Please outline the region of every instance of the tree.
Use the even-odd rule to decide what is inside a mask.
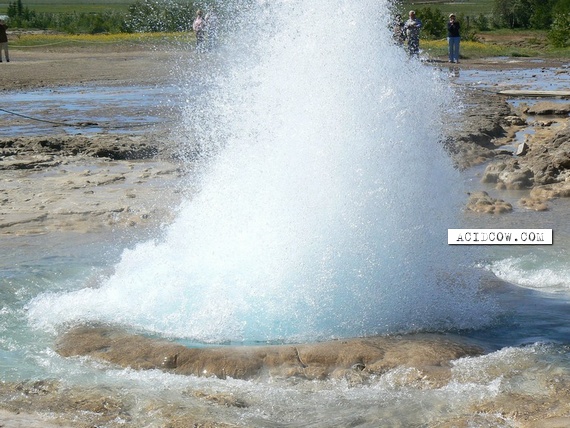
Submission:
[[[504,25],[510,28],[528,28],[530,25],[530,21],[533,11],[533,0],[495,0],[495,13],[503,25]]]
[[[8,7],[7,14],[13,23],[12,25],[18,26],[33,20],[36,18],[36,13],[28,8],[28,7],[23,5],[22,0],[18,0],[12,3],[9,3]]]
[[[535,29],[549,29],[552,23],[553,15],[553,8],[557,1],[558,0],[532,0],[532,15],[530,18],[530,26]]]
[[[438,9],[432,9],[429,7],[417,9],[415,14],[422,20],[422,37],[425,38],[437,39],[445,37],[447,33],[446,21],[446,16]]]
[[[556,16],[570,13],[570,0],[556,0],[558,1],[554,1],[554,5],[552,9],[552,16],[554,17]]]
[[[174,0],[159,1],[155,0],[138,0],[129,7],[129,15],[126,20],[125,27],[126,31],[131,32],[153,32],[176,31],[189,30],[193,21],[194,7],[190,4]]]
[[[548,34],[548,39],[551,44],[555,47],[559,48],[563,48],[567,47],[570,43],[570,13],[560,15],[555,18],[551,29]]]
[[[554,5],[552,12],[553,18],[553,22],[548,35],[548,40],[554,47],[563,48],[570,46],[570,0],[557,0]]]
[[[17,16],[17,10],[16,3],[9,3],[8,6],[7,13],[8,17],[13,18]]]

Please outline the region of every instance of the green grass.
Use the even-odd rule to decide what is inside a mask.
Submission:
[[[49,47],[50,49],[63,48],[71,46],[90,45],[145,45],[154,46],[168,44],[187,44],[195,40],[194,35],[187,32],[179,33],[143,33],[129,34],[125,33],[102,35],[80,34],[81,35],[61,34],[25,34],[20,36],[14,37],[10,40],[10,47],[15,49],[22,48],[40,48]]]
[[[496,57],[508,57],[512,56],[513,50],[507,47],[493,44],[486,44],[478,42],[466,42],[461,42],[461,57],[473,59],[475,58]],[[422,49],[431,57],[447,57],[448,51],[448,44],[446,40],[435,40],[427,41],[427,40],[420,43]],[[539,56],[537,55],[531,55],[531,52],[525,52],[523,56]],[[517,56],[523,55],[520,52]]]
[[[195,41],[192,33],[182,32],[184,33],[149,33],[97,35],[70,35],[66,34],[52,35],[22,35],[11,40],[11,47],[16,49],[37,48],[46,48],[53,49],[84,45],[98,46],[113,45],[146,45],[150,46],[167,45],[186,45]],[[570,58],[570,49],[535,49],[531,47],[516,47],[491,43],[464,41],[461,45],[461,58],[471,59],[493,57],[517,57]],[[448,45],[446,40],[421,40],[421,47],[431,58],[447,58],[447,51]]]
[[[29,1],[23,0],[23,6],[31,10],[38,12],[68,13],[73,12],[83,12],[87,13],[94,12],[100,12],[106,10],[127,11],[129,6],[136,0],[104,0],[100,1],[94,0],[31,0]],[[0,5],[0,14],[6,14],[9,2],[2,2]]]
[[[536,48],[531,46],[517,47],[492,43],[486,43],[467,41],[462,41],[460,50],[462,58],[470,59],[494,57],[530,57],[553,58],[570,58],[570,49]],[[422,49],[432,58],[447,57],[448,44],[446,40],[423,40],[420,43]]]

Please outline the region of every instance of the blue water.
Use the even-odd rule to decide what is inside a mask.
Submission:
[[[286,424],[294,426],[343,426],[358,419],[363,426],[376,426],[380,420],[395,425],[434,422],[454,414],[462,415],[482,400],[493,400],[502,389],[530,395],[544,394],[544,384],[570,373],[570,348],[568,342],[570,323],[568,280],[568,230],[558,216],[566,217],[568,205],[564,203],[536,217],[545,221],[529,221],[533,228],[554,224],[555,244],[551,247],[493,247],[483,252],[480,259],[484,289],[482,296],[500,304],[501,311],[491,324],[479,329],[440,331],[441,336],[452,338],[462,337],[483,347],[488,352],[485,356],[459,360],[453,363],[453,382],[441,388],[417,387],[417,380],[409,384],[409,372],[404,368],[393,370],[365,385],[350,385],[342,381],[303,382],[298,380],[244,381],[176,376],[158,371],[137,371],[113,368],[89,360],[59,357],[53,350],[55,335],[29,324],[27,308],[33,299],[46,293],[69,293],[89,287],[98,287],[99,278],[108,276],[110,268],[120,262],[122,248],[135,248],[137,236],[55,234],[29,237],[1,237],[0,286],[0,374],[2,381],[57,379],[67,387],[79,386],[125,397],[132,395],[139,402],[158,407],[177,403],[181,411],[206,411],[216,420],[262,427]],[[249,406],[241,409],[207,405],[187,394],[195,390],[218,394],[230,394],[246,401]],[[537,276],[538,280],[523,287],[499,281],[488,269],[512,257],[519,262],[505,270],[512,278]],[[142,426],[156,422],[158,416],[147,412],[134,414],[138,422],[126,426]],[[465,227],[495,226],[496,218],[487,218],[484,222],[465,219]],[[516,212],[510,220],[519,226],[526,213]],[[511,227],[509,216],[499,217],[500,226]],[[184,340],[179,340],[183,344],[196,345]]]
[[[162,85],[123,87],[119,86],[96,86],[87,85],[78,87],[64,87],[26,91],[8,91],[3,94],[5,100],[0,115],[5,118],[14,121],[0,129],[0,137],[47,135],[60,133],[75,134],[86,134],[99,132],[130,133],[148,132],[150,127],[159,125],[164,126],[177,118],[186,98],[193,94],[182,93],[177,85]]]

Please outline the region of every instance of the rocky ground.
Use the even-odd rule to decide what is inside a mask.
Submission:
[[[154,128],[147,132],[132,134],[104,133],[84,135],[53,134],[48,136],[28,137],[15,136],[0,138],[0,166],[4,179],[0,188],[0,234],[29,234],[60,230],[97,231],[107,227],[142,226],[168,218],[171,206],[178,200],[180,188],[177,184],[185,173],[178,160],[174,143],[165,129]],[[522,207],[535,210],[546,210],[550,199],[570,195],[569,170],[570,163],[567,121],[570,104],[552,106],[549,102],[515,111],[507,104],[504,96],[472,89],[464,92],[466,109],[458,129],[453,129],[445,143],[459,168],[490,162],[481,181],[495,184],[498,189],[532,189],[531,194],[519,202]],[[110,48],[101,46],[88,49],[84,47],[35,50],[13,50],[11,63],[3,63],[0,91],[90,84],[121,85],[163,84],[177,78],[173,73],[181,59],[190,54],[185,50],[151,50],[137,46]],[[512,206],[476,191],[466,203],[466,208],[478,212],[498,213],[511,211]],[[461,68],[499,69],[507,71],[536,65],[533,59],[514,61],[478,60],[463,60]],[[527,147],[518,155],[499,149],[513,140],[516,131],[533,126],[533,134],[528,136]],[[9,113],[9,105],[0,111],[5,126],[17,126],[28,119]],[[567,72],[560,60],[541,61],[541,67],[559,67]],[[525,119],[529,114],[539,119],[529,125]],[[51,116],[55,120],[65,121],[65,117]]]
[[[85,232],[92,232],[113,227],[144,227],[168,219],[179,197],[179,183],[184,174],[183,168],[177,159],[175,144],[169,137],[168,130],[155,128],[135,133],[80,133],[72,135],[63,132],[31,137],[13,136],[0,138],[0,168],[3,178],[0,188],[0,234],[35,234],[59,230]],[[165,84],[172,78],[171,73],[183,52],[151,51],[135,47],[110,50],[94,49],[88,52],[79,48],[50,51],[26,51],[12,50],[10,64],[2,63],[0,91],[52,88],[59,86],[104,85],[109,86]],[[4,127],[17,127],[34,121],[11,113],[9,105],[3,104],[1,112]],[[67,123],[69,112],[50,111],[50,120]],[[113,116],[113,111],[108,111],[106,115]]]
[[[454,130],[448,137],[445,143],[457,166],[463,170],[481,164],[487,164],[480,183],[493,185],[498,190],[529,190],[529,195],[518,200],[519,208],[538,211],[547,210],[551,199],[570,196],[570,131],[568,124],[570,109],[570,102],[553,102],[551,97],[538,100],[530,106],[524,103],[514,107],[508,102],[505,96],[485,90],[472,89],[464,91],[466,109],[462,116],[458,130]],[[475,212],[493,214],[507,213],[513,210],[513,205],[500,199],[490,197],[485,191],[472,192],[466,203],[466,209]],[[512,65],[497,63],[480,63],[474,62],[466,66],[486,68],[490,65],[507,71]],[[567,74],[568,69],[557,63],[548,63],[546,67],[560,67],[560,73]],[[537,67],[526,61],[519,61],[515,66]],[[516,134],[523,132],[526,139],[522,142],[516,142]]]
[[[166,130],[153,128],[147,132],[132,134],[103,133],[84,135],[52,134],[48,136],[26,137],[15,136],[0,138],[0,166],[4,179],[0,188],[0,234],[29,234],[60,230],[97,231],[107,227],[142,226],[168,218],[171,206],[178,201],[179,183],[185,172],[177,160],[174,145]],[[455,129],[445,143],[460,169],[486,162],[490,162],[482,180],[503,189],[532,189],[531,194],[520,201],[521,207],[536,210],[546,210],[550,199],[570,195],[570,185],[568,181],[569,151],[567,120],[570,105],[542,103],[532,108],[513,110],[503,96],[476,90],[469,90],[464,93],[467,106],[459,130]],[[91,84],[122,85],[163,84],[173,80],[176,63],[189,52],[166,50],[152,51],[135,46],[128,49],[93,48],[87,51],[81,47],[56,50],[13,50],[11,63],[2,63],[0,91]],[[479,212],[498,213],[512,211],[512,205],[475,191],[466,205],[467,209]],[[508,70],[537,65],[529,60],[512,62],[480,60],[465,60],[460,67],[485,69],[494,68]],[[513,141],[516,132],[531,125],[534,133],[528,136],[527,148],[516,156],[498,148]],[[16,126],[28,120],[9,113],[9,106],[0,111],[5,126]],[[542,67],[561,67],[563,62],[552,60],[542,63]],[[530,125],[525,121],[528,114],[539,118]],[[55,120],[65,121],[65,117],[51,116]]]
[[[0,235],[37,234],[59,231],[93,232],[119,227],[148,227],[169,219],[183,188],[180,184],[188,170],[184,168],[166,130],[156,129],[149,133],[135,134],[54,135],[31,137],[12,136],[0,139]],[[267,370],[308,379],[348,377],[359,383],[404,361],[416,370],[424,388],[439,387],[449,380],[450,361],[463,355],[478,355],[482,351],[475,347],[430,338],[361,340],[349,343],[323,344],[314,346],[259,348],[254,351],[243,348],[229,360],[217,350],[192,351],[172,344],[161,344],[116,330],[79,327],[61,338],[57,351],[65,356],[88,355],[121,365],[142,368],[156,367],[184,374],[198,374],[208,370],[216,375],[248,378],[260,376]],[[522,207],[535,210],[547,209],[550,198],[570,196],[570,130],[567,125],[569,106],[542,104],[529,108],[512,109],[501,95],[465,90],[466,108],[459,128],[444,141],[459,169],[488,162],[482,181],[496,184],[498,189],[531,189],[530,196],[520,201]],[[11,64],[1,64],[0,91],[92,83],[126,85],[172,80],[172,58],[178,58],[184,53],[141,49],[84,51],[80,48],[56,51],[11,51]],[[48,380],[1,385],[0,426],[94,426],[129,419],[124,410],[128,404],[117,394],[78,390]],[[510,205],[479,191],[466,200],[467,209],[483,213],[497,213],[510,211]],[[533,123],[534,132],[518,155],[499,149],[514,138],[516,132],[528,126],[526,119],[529,114],[541,118]],[[214,422],[173,413],[170,418],[164,409],[168,422],[163,426],[223,426]],[[479,60],[465,60],[460,67],[526,67],[530,63],[509,64]],[[527,408],[519,426],[532,426],[546,415],[540,408]],[[228,406],[246,406],[232,396],[202,396],[206,400]],[[560,412],[552,415],[564,423],[567,406],[560,402]],[[473,410],[490,413],[500,410],[490,402],[489,407]],[[53,416],[50,422],[33,414],[40,411]],[[5,123],[22,119],[3,113]],[[506,409],[515,399],[511,396],[503,405]],[[84,419],[80,424],[74,417],[82,412]],[[553,61],[543,66],[560,66],[561,62]],[[457,421],[457,426],[465,426],[466,421]],[[223,366],[213,364],[217,360],[223,361]]]

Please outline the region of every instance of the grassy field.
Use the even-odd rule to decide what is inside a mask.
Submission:
[[[170,46],[174,47],[187,45],[190,43],[195,43],[195,33],[183,32],[175,33],[139,33],[129,34],[125,33],[115,34],[101,34],[97,35],[83,34],[22,34],[11,38],[10,45],[11,49],[16,49],[27,50],[28,48],[49,49],[52,51],[62,50],[66,51],[70,48],[108,49],[112,46],[116,48],[138,46],[152,48],[159,46]]]
[[[28,8],[37,12],[49,12],[60,13],[64,12],[68,13],[73,12],[100,12],[104,10],[110,10],[127,11],[129,5],[137,0],[22,0],[23,6]],[[0,14],[6,13],[9,2],[4,1],[0,3]]]
[[[150,33],[95,35],[43,34],[22,34],[11,39],[11,48],[18,49],[48,48],[52,50],[65,49],[72,47],[79,47],[104,48],[109,45],[122,46],[131,46],[135,45],[144,46],[186,45],[194,42],[194,34],[186,32],[180,33]],[[533,41],[539,34],[535,32],[528,31],[519,33],[507,32],[489,33],[488,37],[493,39],[486,43],[466,41],[461,43],[461,56],[468,59],[503,56],[508,57],[535,57],[570,58],[570,49],[549,49]],[[423,40],[420,47],[430,56],[434,58],[447,56],[447,40]]]
[[[546,42],[546,33],[542,31],[516,31],[503,29],[486,32],[479,34],[475,41],[462,41],[462,56],[469,58],[499,56],[515,57],[522,56],[570,57],[570,49],[551,49]],[[49,45],[62,47],[85,44],[138,44],[175,43],[179,42],[180,35],[170,34],[155,34],[150,33],[134,35],[90,36],[59,35],[55,36],[42,35],[14,37],[11,42],[13,47],[24,49]],[[137,0],[23,0],[24,6],[36,11],[65,12],[95,12],[103,10],[114,10],[125,11]],[[406,16],[409,9],[420,9],[428,7],[439,10],[446,14],[452,12],[466,16],[492,15],[495,0],[449,0],[443,1],[435,0],[415,1],[403,0],[399,9]],[[447,49],[446,40],[424,40],[421,47],[434,56],[445,56]],[[0,4],[0,15],[8,8],[8,2]]]
[[[85,45],[109,44],[116,45],[125,44],[129,45],[138,44],[155,46],[160,44],[169,43],[187,43],[188,41],[195,40],[193,33],[185,32],[179,32],[175,33],[134,33],[100,34],[96,35],[86,34],[23,34],[14,36],[10,42],[10,46],[15,48],[50,47],[63,47]]]

